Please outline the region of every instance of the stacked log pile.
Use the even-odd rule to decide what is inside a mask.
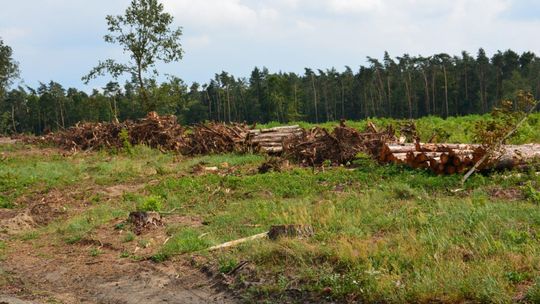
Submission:
[[[493,169],[496,170],[513,169],[526,170],[534,166],[534,169],[539,170],[540,158],[540,144],[525,144],[523,145],[505,145],[500,150],[495,152],[493,156],[488,158],[488,160],[480,166],[480,170],[489,170]],[[484,147],[480,147],[474,150],[474,162],[478,160],[486,153]]]
[[[413,168],[427,168],[437,174],[449,174],[464,173],[470,169],[479,160],[485,155],[486,151],[481,145],[465,144],[417,144],[385,144],[382,149],[379,155],[379,161],[383,163],[405,164]],[[483,170],[519,169],[528,167],[534,159],[540,159],[540,145],[536,144],[528,145],[506,145],[499,151],[492,153],[484,164],[478,169]]]
[[[188,135],[188,141],[183,151],[183,154],[191,155],[200,154],[211,154],[235,152],[245,152],[247,149],[246,141],[249,133],[249,127],[244,124],[232,124],[210,123],[208,124],[199,124],[194,127],[191,134]]]
[[[277,127],[266,129],[257,129],[249,130],[248,138],[247,139],[248,143],[254,150],[270,154],[278,154],[283,152],[285,141],[297,139],[305,136],[305,131],[297,125],[289,126]]]

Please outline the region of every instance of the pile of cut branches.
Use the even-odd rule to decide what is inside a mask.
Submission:
[[[38,139],[37,142],[51,144],[67,150],[77,151],[78,150],[90,150],[118,148],[123,147],[126,143],[133,144],[144,144],[164,151],[166,150],[179,151],[185,146],[184,130],[177,122],[175,116],[159,116],[156,112],[151,112],[145,118],[134,121],[128,121],[121,123],[79,123],[65,130],[54,133],[50,133]]]
[[[180,151],[184,149],[186,145],[185,135],[184,137],[185,130],[177,121],[176,117],[172,115],[160,116],[155,112],[150,112],[146,118],[133,122],[127,122],[127,128],[131,144],[142,144],[165,151]]]
[[[383,143],[395,140],[392,129],[388,129],[383,132],[379,132],[375,129],[362,133],[355,129],[349,127],[342,121],[339,126],[330,132],[322,128],[316,127],[304,133],[302,137],[296,138],[292,138],[284,143],[284,149],[286,156],[290,157],[300,163],[306,165],[314,166],[329,162],[334,165],[346,164],[353,160],[359,152],[376,155]]]
[[[119,134],[126,128],[127,123],[79,123],[74,126],[69,128],[66,130],[48,134],[35,140],[36,142],[55,145],[63,149],[75,151],[80,150],[95,150],[105,148],[109,149],[122,147],[123,144]],[[34,141],[32,138],[25,141]]]
[[[206,124],[198,124],[193,128],[192,133],[188,135],[188,142],[181,153],[188,155],[225,153],[232,152],[246,152],[248,148],[246,141],[250,127],[244,124],[237,124],[210,123]]]

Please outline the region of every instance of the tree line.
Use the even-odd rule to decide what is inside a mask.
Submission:
[[[101,62],[81,79],[86,83],[97,77],[108,75],[113,79],[104,87],[89,93],[73,88],[65,88],[58,82],[41,83],[37,88],[22,86],[8,90],[19,74],[18,64],[13,58],[13,50],[0,39],[0,134],[28,132],[39,134],[69,127],[80,121],[101,122],[140,118],[150,111],[178,116],[181,123],[190,124],[205,121],[264,123],[275,120],[284,123],[301,120],[317,123],[342,119],[356,120],[371,117],[413,118],[430,115],[446,117],[488,112],[503,99],[512,99],[519,90],[530,91],[538,100],[540,92],[540,59],[532,52],[517,53],[511,50],[497,52],[489,58],[483,49],[472,55],[464,51],[460,55],[438,54],[429,57],[405,55],[393,58],[386,51],[381,59],[367,57],[367,64],[354,69],[347,66],[341,72],[334,68],[323,70],[306,68],[301,74],[279,72],[274,74],[265,68],[254,68],[249,77],[236,77],[223,70],[204,84],[193,83],[189,86],[177,76],[158,84],[156,62],[168,63],[179,61],[184,53],[181,43],[182,27],[174,27],[172,14],[167,13],[160,0],[132,0],[123,15],[110,15],[106,17],[108,32],[104,37],[105,42],[120,46],[129,57],[124,63],[109,58]],[[126,73],[131,80],[121,84],[116,80]]]
[[[98,122],[142,118],[150,109],[162,114],[175,114],[183,124],[191,124],[208,120],[226,122],[261,122],[278,121],[284,123],[295,121],[323,122],[344,119],[356,120],[371,117],[413,118],[430,115],[443,117],[487,113],[503,99],[512,99],[518,90],[530,91],[538,100],[540,93],[540,58],[530,52],[519,54],[511,50],[495,53],[490,59],[482,48],[474,57],[464,51],[459,57],[442,54],[426,57],[405,55],[393,58],[387,52],[382,59],[368,58],[368,64],[355,70],[347,66],[342,72],[334,68],[325,70],[314,70],[306,68],[303,74],[289,73],[271,73],[267,68],[254,68],[249,78],[236,77],[226,72],[217,74],[205,84],[194,83],[189,85],[175,76],[161,83],[145,78],[145,93],[151,102],[150,106],[144,102],[136,82],[128,81],[123,84],[112,81],[100,90],[87,93],[75,88],[65,88],[57,82],[42,83],[36,88],[19,86],[6,91],[9,76],[3,77],[0,104],[0,133],[6,134],[26,132],[39,134],[69,127],[80,121]],[[10,74],[15,75],[17,71],[12,63],[9,67]]]

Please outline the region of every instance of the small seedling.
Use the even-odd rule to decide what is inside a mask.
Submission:
[[[134,240],[135,238],[135,234],[131,232],[128,232],[125,236],[123,240],[124,243],[130,242]]]
[[[102,252],[102,251],[97,248],[93,248],[90,250],[90,254],[92,257],[96,257],[104,252]]]
[[[154,211],[158,212],[162,210],[163,204],[161,197],[157,196],[150,196],[148,197],[147,197],[140,203],[138,207],[138,211],[148,212],[149,211]]]
[[[525,186],[524,193],[527,199],[533,203],[538,204],[540,204],[540,191],[536,190],[533,186],[531,181],[529,181]]]

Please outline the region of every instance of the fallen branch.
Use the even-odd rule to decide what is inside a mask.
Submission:
[[[230,247],[238,245],[242,243],[258,239],[264,238],[268,236],[268,232],[264,232],[259,234],[244,238],[228,242],[218,245],[208,248],[208,251],[212,251],[216,250]]]

